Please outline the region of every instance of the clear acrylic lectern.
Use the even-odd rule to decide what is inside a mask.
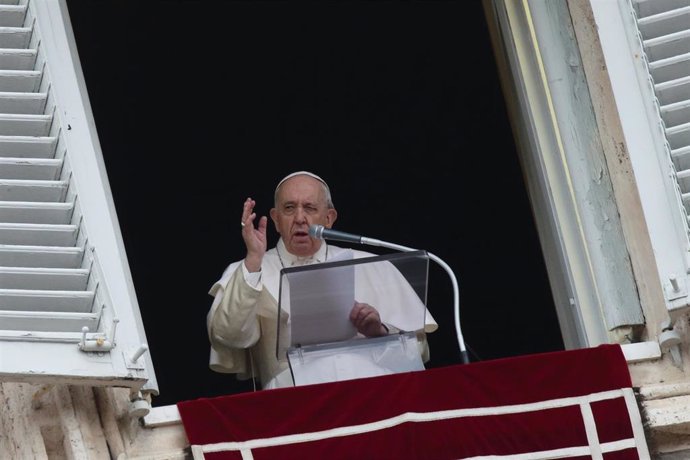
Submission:
[[[424,369],[415,331],[423,331],[425,322],[429,258],[425,250],[353,259],[352,252],[347,250],[346,259],[299,267],[285,268],[281,271],[279,293],[279,314],[288,318],[287,329],[278,328],[277,355],[279,360],[287,358],[295,385],[318,383],[412,371]],[[349,316],[355,302],[364,302],[376,308],[390,332],[388,336],[368,338],[358,333],[350,321]]]

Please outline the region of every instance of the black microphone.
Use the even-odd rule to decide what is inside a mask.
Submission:
[[[362,236],[339,231],[325,228],[323,225],[311,225],[309,228],[309,235],[314,238],[319,239],[324,239],[340,241],[352,243],[362,244]]]

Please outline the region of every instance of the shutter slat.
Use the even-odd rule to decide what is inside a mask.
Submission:
[[[0,266],[13,267],[66,268],[80,268],[83,258],[83,251],[82,247],[56,246],[9,245],[5,244],[0,245]]]
[[[24,19],[26,15],[26,5],[0,5],[0,26],[5,27],[22,27],[24,24]]]
[[[638,24],[640,30],[644,37],[649,38],[656,38],[662,36],[669,35],[687,29],[690,22],[690,6],[684,6],[679,8],[667,10],[660,13],[639,19]]]
[[[27,202],[15,201],[11,202],[5,201],[0,201],[0,222],[9,223],[66,224],[70,222],[74,207],[73,203],[59,202]]]
[[[29,159],[7,158],[0,157],[0,179],[31,180],[56,180],[59,176],[62,165],[62,159]]]
[[[14,49],[0,48],[0,68],[6,70],[34,70],[37,56],[37,49]]]
[[[660,111],[663,119],[667,127],[677,126],[690,120],[690,99],[667,105],[661,106]]]
[[[0,244],[7,245],[27,245],[56,246],[63,247],[75,245],[78,231],[78,227],[74,225],[19,224],[0,223]]]
[[[47,100],[47,93],[41,92],[36,93],[30,92],[0,92],[0,113],[7,114],[43,114],[44,112]]]
[[[68,185],[66,181],[51,181],[29,180],[12,180],[2,179],[0,182],[0,201],[23,201],[46,202],[58,202],[63,200]]]
[[[38,158],[54,158],[57,142],[57,137],[51,136],[40,137],[26,136],[0,136],[0,156],[7,157]]]
[[[86,290],[89,273],[88,269],[29,268],[13,267],[0,267],[0,289],[35,289],[37,285],[46,290]]]
[[[86,326],[91,330],[96,330],[98,326],[98,322],[99,318],[95,314],[87,313],[65,312],[28,312],[0,311],[3,330],[20,330],[43,332],[80,332],[82,328]]]
[[[5,48],[27,48],[29,45],[31,37],[31,29],[27,27],[0,27],[0,47]]]
[[[9,136],[26,136],[45,137],[49,134],[52,121],[52,115],[44,114],[4,114],[0,113],[0,135]]]
[[[673,159],[686,157],[690,156],[690,146],[684,146],[684,147],[672,150],[671,152]]]
[[[33,311],[74,312],[88,313],[91,312],[95,294],[94,290],[80,291],[59,291],[37,290],[0,289],[0,310]]]
[[[685,76],[690,75],[690,53],[686,53],[684,54],[676,55],[669,58],[650,63],[650,70],[656,84],[683,78]]]
[[[690,76],[685,77],[667,82],[661,83],[655,85],[655,91],[661,105],[668,105],[682,101],[687,100],[690,93]]]
[[[6,70],[0,70],[0,91],[7,92],[35,92],[39,87],[42,74],[40,71],[30,70],[32,71]]]
[[[671,148],[673,150],[687,146],[690,146],[690,122],[667,129],[666,131],[666,135]]]
[[[634,0],[634,6],[640,19],[678,9],[688,6],[687,0]]]
[[[643,43],[649,59],[651,62],[690,52],[690,29],[681,31],[648,40],[644,40]]]

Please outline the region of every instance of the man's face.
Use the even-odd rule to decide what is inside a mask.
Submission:
[[[277,198],[276,207],[271,209],[270,214],[277,231],[281,236],[289,252],[295,255],[304,257],[313,255],[319,248],[321,244],[321,240],[311,238],[308,233],[309,225],[322,225],[327,228],[331,227],[337,216],[335,209],[328,209],[323,184],[316,179],[306,175],[299,175],[286,180],[280,187]]]

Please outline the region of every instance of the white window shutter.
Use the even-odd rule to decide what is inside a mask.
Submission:
[[[690,0],[623,0],[618,2],[594,1],[591,4],[626,143],[624,153],[629,156],[647,227],[666,306],[672,322],[690,309],[690,244],[688,220],[688,195],[690,191],[688,154],[690,142]]]
[[[127,261],[68,15],[64,2],[26,1],[7,1],[0,3],[0,380],[123,386],[158,394],[157,385]]]
[[[637,31],[638,45],[642,50],[642,67],[646,70],[654,108],[653,121],[658,135],[655,140],[662,145],[656,149],[662,168],[670,185],[665,188],[668,205],[676,216],[669,224],[675,226],[675,233],[679,238],[674,241],[677,261],[665,260],[663,251],[659,253],[660,278],[664,287],[667,306],[672,313],[686,311],[689,305],[690,280],[687,275],[690,270],[690,228],[688,224],[690,205],[690,0],[638,0],[631,3]],[[637,181],[644,180],[645,172],[636,170]]]
[[[690,0],[680,1],[646,1],[638,1],[635,5],[640,39],[645,52],[645,59],[653,86],[665,139],[665,149],[671,161],[674,181],[677,186],[679,202],[684,219],[686,234],[690,231],[687,224],[690,206]]]

